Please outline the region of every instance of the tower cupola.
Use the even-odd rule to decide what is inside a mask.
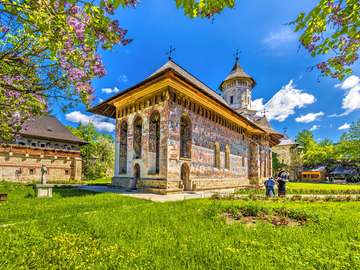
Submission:
[[[231,108],[237,110],[250,109],[251,101],[251,94],[252,90],[255,86],[256,83],[254,79],[244,71],[240,65],[238,56],[236,56],[235,63],[231,71],[225,79],[221,84],[219,88],[223,93],[224,98]]]

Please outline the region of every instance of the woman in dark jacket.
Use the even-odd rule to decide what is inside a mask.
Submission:
[[[287,173],[285,171],[281,171],[278,176],[277,180],[278,184],[278,196],[284,197],[286,194],[286,187],[287,177]]]

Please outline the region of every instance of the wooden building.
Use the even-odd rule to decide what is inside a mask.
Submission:
[[[318,182],[325,181],[326,179],[326,167],[324,166],[317,166],[319,167],[309,168],[304,168],[302,172],[301,173],[301,180],[305,182]]]

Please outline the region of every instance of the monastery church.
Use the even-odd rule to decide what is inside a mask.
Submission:
[[[272,152],[271,147],[277,145],[283,136],[271,128],[265,116],[260,117],[250,108],[252,91],[257,82],[242,69],[237,58],[231,72],[220,85],[221,95],[217,93],[176,63],[171,58],[148,78],[92,108],[90,112],[116,119],[116,144],[115,174],[112,181],[113,185],[128,188],[137,188],[144,191],[163,194],[175,192],[235,188],[255,184],[272,175]]]

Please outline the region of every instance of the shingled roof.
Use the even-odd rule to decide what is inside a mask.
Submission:
[[[20,135],[24,137],[37,138],[52,140],[79,144],[83,144],[88,143],[83,140],[73,135],[57,118],[50,116],[42,116],[37,118],[26,121],[23,126],[21,132],[20,130]]]
[[[147,78],[153,78],[151,77],[155,76],[165,70],[170,69],[171,69],[177,72],[184,78],[191,82],[193,84],[200,88],[204,91],[209,95],[221,102],[227,106],[228,106],[228,104],[223,97],[218,94],[212,89],[202,82],[202,81],[191,74],[179,65],[171,60],[170,58],[169,61],[168,61],[151,75]]]
[[[244,71],[242,67],[241,67],[239,63],[239,59],[237,58],[233,67],[231,71],[225,79],[221,84],[219,88],[222,89],[222,87],[224,83],[225,82],[232,79],[239,78],[246,78],[251,80],[253,85],[257,84],[256,83],[254,79]]]

